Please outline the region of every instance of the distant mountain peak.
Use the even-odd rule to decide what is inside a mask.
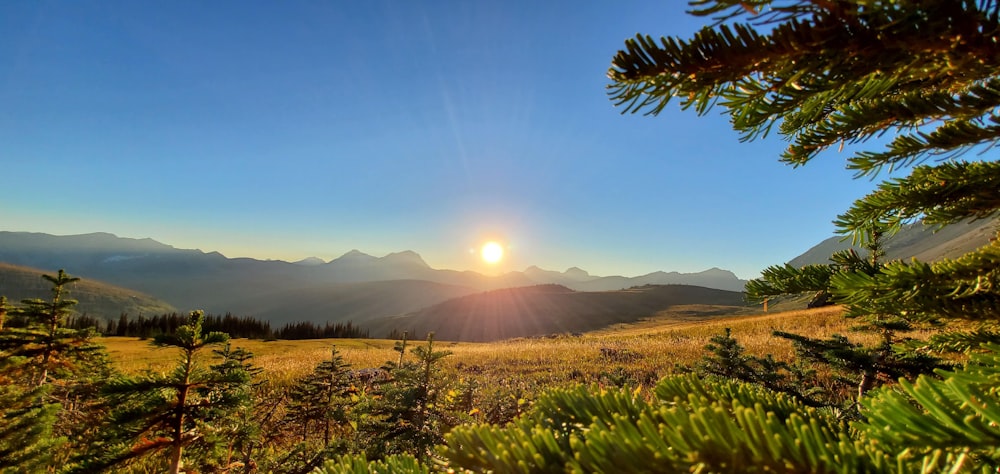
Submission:
[[[732,271],[723,269],[717,267],[713,267],[698,273],[703,275],[708,274],[721,275],[730,276],[728,275],[736,276]]]
[[[587,278],[591,276],[588,272],[578,267],[574,266],[569,268],[562,273],[565,275],[572,278]]]
[[[395,252],[387,254],[384,258],[421,258],[419,254],[411,250],[402,250],[404,251]]]
[[[352,249],[344,254],[337,260],[346,258],[348,259],[363,258],[376,258],[368,254],[362,252],[356,249]]]
[[[410,250],[405,250],[400,252],[391,253],[381,258],[380,260],[393,263],[414,264],[424,267],[429,267],[429,266],[418,253]]]
[[[321,265],[327,263],[323,259],[313,256],[311,256],[295,262],[291,262],[297,265],[312,266]]]
[[[526,268],[523,272],[524,275],[538,283],[548,282],[553,279],[558,279],[563,276],[563,275],[556,271],[546,270],[534,265],[533,265]]]
[[[339,257],[329,261],[326,265],[333,267],[340,267],[344,266],[351,267],[362,267],[371,265],[373,263],[379,261],[376,257],[362,252],[356,249],[352,249]]]

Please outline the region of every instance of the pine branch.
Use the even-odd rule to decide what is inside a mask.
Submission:
[[[650,404],[627,391],[556,390],[548,392],[538,400],[531,416],[518,419],[504,427],[484,425],[458,427],[446,435],[447,447],[440,451],[452,466],[487,472],[519,472],[531,465],[540,472],[744,472],[751,467],[761,472],[891,472],[896,466],[886,454],[850,438],[847,429],[834,419],[797,402],[791,397],[748,384],[718,381],[704,381],[693,375],[667,377],[656,386],[657,400]]]
[[[936,130],[900,137],[885,153],[860,153],[851,163],[862,174],[873,173],[885,164],[902,166],[932,156],[963,150],[1000,137],[999,127],[981,125],[1000,104],[993,76],[1000,65],[1000,48],[996,39],[1000,30],[991,2],[902,2],[874,7],[847,1],[803,2],[751,2],[709,1],[693,3],[700,15],[721,14],[725,20],[748,15],[753,23],[720,23],[700,31],[690,40],[642,36],[626,41],[625,49],[616,55],[609,73],[609,96],[625,112],[658,115],[674,97],[684,109],[691,107],[703,114],[717,104],[727,109],[734,127],[747,141],[766,135],[776,123],[792,143],[781,159],[795,165],[806,163],[819,152],[838,143],[863,141],[892,127],[921,127],[936,120],[942,123]],[[754,25],[775,25],[765,34],[757,33]]]
[[[760,302],[770,297],[789,294],[797,294],[807,292],[824,292],[829,286],[830,277],[835,273],[835,269],[829,265],[809,265],[798,268],[786,264],[782,266],[772,266],[762,271],[762,278],[748,281],[745,287],[746,297],[750,302]]]
[[[985,321],[994,321],[1000,319],[1000,238],[979,249],[955,260],[945,259],[931,264],[915,261],[910,263],[894,262],[885,265],[880,275],[849,273],[835,275],[831,280],[832,290],[839,300],[845,303],[863,305],[881,302],[892,305],[901,316],[913,320],[932,320],[940,317]]]
[[[844,142],[855,144],[883,134],[889,129],[909,129],[924,128],[934,122],[939,122],[938,135],[947,134],[943,125],[955,119],[968,122],[986,117],[1000,104],[1000,81],[993,79],[974,83],[961,92],[944,91],[927,83],[920,83],[895,90],[890,86],[898,84],[881,77],[869,79],[884,82],[871,88],[875,94],[857,95],[851,90],[859,86],[853,85],[840,91],[822,91],[805,101],[800,110],[787,114],[781,128],[782,134],[792,136],[792,143],[782,155],[782,161],[794,164],[803,164],[815,157],[820,152]],[[904,153],[902,149],[892,154],[861,153],[849,160],[849,169],[857,170],[859,175],[875,175],[883,166],[904,167],[923,157],[921,148],[911,148],[912,153]],[[938,155],[957,148],[978,144],[967,139],[963,142],[937,139],[935,143]],[[853,98],[848,103],[837,100],[845,96]],[[987,136],[986,140],[992,140],[994,136]]]
[[[56,404],[45,404],[43,398],[49,387],[25,388],[14,385],[2,385],[0,389],[0,472],[26,472],[35,470],[44,471],[46,463],[55,455],[54,451],[67,440],[52,436],[52,427],[60,407]]]
[[[924,223],[940,226],[968,219],[984,219],[996,215],[1000,206],[1000,195],[996,192],[1000,187],[1000,162],[947,162],[936,166],[917,166],[909,177],[890,180],[881,184],[876,191],[856,201],[848,211],[838,217],[835,223],[841,233],[856,233],[855,241],[864,240],[858,231],[866,228],[874,222],[884,223],[896,231],[904,224],[922,217]]]
[[[413,456],[405,455],[393,455],[381,460],[368,460],[364,454],[343,455],[328,461],[314,471],[321,474],[367,474],[371,473],[380,474],[428,474],[432,472],[430,466],[422,463]]]
[[[985,353],[975,355],[965,368],[955,372],[939,371],[940,379],[922,376],[912,383],[901,379],[899,390],[879,390],[863,402],[868,422],[858,425],[871,438],[891,449],[917,459],[936,460],[943,458],[946,462],[938,462],[936,469],[969,472],[980,470],[995,471],[1000,465],[1000,379],[1000,346],[990,345]],[[942,452],[950,454],[949,458],[941,456]]]

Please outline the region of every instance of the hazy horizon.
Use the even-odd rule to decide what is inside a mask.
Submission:
[[[512,268],[509,264],[497,265],[491,265],[483,264],[478,256],[472,255],[469,260],[480,260],[477,268],[455,268],[437,265],[430,261],[418,250],[405,248],[382,253],[371,252],[358,248],[349,249],[339,254],[327,258],[315,255],[311,255],[299,258],[277,258],[265,256],[233,255],[214,249],[195,247],[182,247],[151,237],[138,237],[119,235],[111,232],[101,231],[66,234],[54,234],[46,232],[30,231],[19,231],[7,229],[0,229],[9,232],[42,233],[62,237],[76,236],[92,234],[110,234],[119,238],[139,240],[150,239],[159,243],[180,250],[193,250],[200,251],[206,254],[216,252],[229,259],[248,258],[263,261],[278,261],[290,263],[295,263],[312,258],[317,258],[327,263],[353,252],[359,252],[377,258],[381,258],[394,254],[406,252],[413,252],[420,256],[430,268],[437,269],[465,271],[469,270],[487,274],[493,274],[504,273],[513,271],[522,272],[531,267],[535,267],[549,271],[564,272],[573,268],[584,270],[592,276],[606,277],[611,276],[618,276],[633,277],[646,275],[658,271],[684,273],[698,273],[720,267],[707,267],[699,270],[685,271],[663,268],[635,274],[596,272],[579,265],[573,265],[563,268],[551,268],[536,264],[530,264],[517,268]],[[470,254],[474,253],[474,249],[470,249]],[[724,270],[732,271],[727,268],[720,268]],[[740,279],[746,279],[738,274]]]

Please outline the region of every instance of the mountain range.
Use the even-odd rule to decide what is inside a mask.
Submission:
[[[180,249],[149,239],[123,238],[104,233],[64,236],[22,232],[0,232],[0,294],[12,300],[48,296],[48,288],[39,275],[63,269],[84,281],[73,289],[72,296],[80,300],[79,311],[96,317],[115,318],[122,312],[147,315],[201,308],[212,314],[231,313],[271,321],[273,328],[289,322],[355,322],[379,338],[393,330],[407,330],[419,335],[433,330],[442,339],[477,341],[589,330],[648,317],[677,305],[742,306],[744,282],[728,271],[716,268],[695,273],[657,272],[635,277],[592,275],[576,266],[561,272],[534,267],[493,277],[474,272],[431,268],[416,252],[404,251],[377,257],[354,250],[328,262],[313,257],[295,262],[226,257],[217,252]],[[886,242],[888,258],[932,260],[958,256],[985,243],[996,234],[997,219],[952,225],[937,232],[921,224],[908,225]],[[793,266],[828,262],[830,255],[851,245],[840,237],[830,237],[789,262]]]
[[[331,322],[360,322],[374,318],[404,314],[457,297],[490,290],[556,283],[576,291],[608,291],[650,284],[686,284],[740,292],[745,283],[731,272],[715,268],[696,273],[656,272],[636,277],[596,276],[575,267],[563,272],[549,271],[534,267],[497,276],[490,276],[470,271],[432,269],[416,252],[404,251],[377,257],[353,250],[329,262],[314,258],[293,262],[226,257],[219,253],[175,248],[151,239],[124,238],[105,233],[62,236],[23,232],[0,232],[0,262],[52,272],[61,268],[73,275],[130,288],[155,297],[182,311],[198,308],[216,314],[228,312],[265,319],[277,324],[296,321]],[[0,295],[8,290],[0,285]]]

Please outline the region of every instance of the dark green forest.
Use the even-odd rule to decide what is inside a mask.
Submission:
[[[234,338],[245,338],[271,340],[276,339],[294,340],[299,339],[349,338],[369,338],[369,331],[355,326],[352,322],[317,324],[308,321],[292,323],[287,323],[276,330],[272,329],[269,322],[246,316],[239,317],[228,313],[221,316],[208,314],[204,315],[203,326],[205,332],[223,332]],[[181,326],[189,322],[189,316],[173,313],[146,317],[142,315],[131,317],[126,313],[122,313],[117,320],[105,320],[86,315],[69,315],[65,326],[70,329],[83,330],[91,327],[101,336],[136,337],[147,339],[160,334],[172,334]],[[12,318],[10,324],[14,326],[26,325],[27,321]]]

